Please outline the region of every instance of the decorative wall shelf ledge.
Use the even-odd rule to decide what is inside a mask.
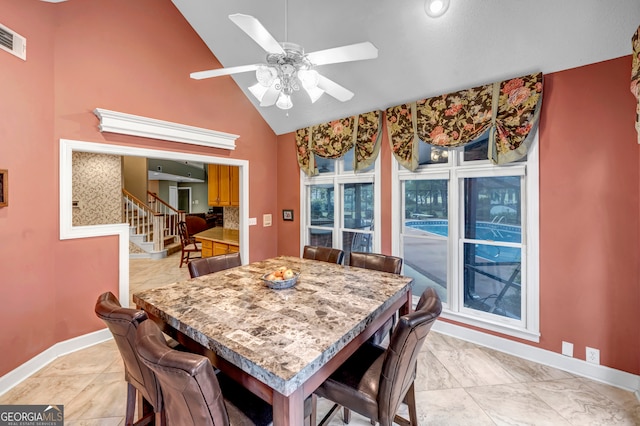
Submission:
[[[178,142],[231,150],[235,150],[235,140],[240,136],[232,134],[191,126],[134,115],[104,109],[96,108],[93,113],[100,119],[99,131],[108,132]]]

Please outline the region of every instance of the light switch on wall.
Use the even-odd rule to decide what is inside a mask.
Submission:
[[[270,214],[264,214],[263,217],[263,225],[264,227],[268,227],[272,225],[272,215]]]
[[[248,224],[250,225],[248,226],[257,225],[257,218],[253,217],[254,218],[249,218]]]

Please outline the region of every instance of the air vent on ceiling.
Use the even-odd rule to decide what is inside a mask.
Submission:
[[[0,24],[0,49],[4,50],[26,61],[26,38],[18,34],[4,25]]]

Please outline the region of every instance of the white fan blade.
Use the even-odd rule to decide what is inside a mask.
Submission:
[[[272,85],[266,92],[264,95],[260,104],[260,106],[266,107],[267,106],[271,106],[275,104],[277,100],[280,93],[280,90],[275,89]]]
[[[321,75],[319,75],[318,87],[323,90],[330,95],[340,101],[345,102],[350,100],[354,95],[354,93],[345,88],[341,86],[329,79]]]
[[[247,65],[210,70],[190,73],[190,77],[193,79],[202,79],[215,77],[220,76],[253,71],[257,70],[260,64],[255,64],[251,65]]]
[[[284,50],[274,37],[270,34],[258,20],[252,16],[241,14],[233,14],[228,17],[231,20],[250,37],[267,52],[272,53],[285,54]]]
[[[364,42],[355,44],[308,53],[306,56],[313,65],[320,65],[371,59],[378,58],[378,50],[371,42]]]

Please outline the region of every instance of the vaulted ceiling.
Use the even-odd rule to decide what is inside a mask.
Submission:
[[[325,94],[313,105],[304,91],[294,93],[292,110],[284,111],[275,106],[261,107],[247,88],[256,82],[255,73],[251,72],[215,78],[233,78],[276,133],[281,134],[314,124],[415,100],[539,71],[550,73],[631,54],[631,38],[640,23],[640,0],[537,0],[452,0],[446,14],[438,18],[429,18],[424,11],[424,0],[383,1],[379,0],[329,0],[321,1],[299,0],[172,0],[223,66],[228,67],[265,62],[265,51],[228,19],[229,14],[240,13],[255,16],[278,41],[285,41],[285,26],[288,41],[300,44],[308,52],[370,40],[379,50],[379,58],[371,60],[319,66],[317,71],[355,93],[353,99],[343,103]],[[218,67],[213,60],[195,71]],[[207,91],[207,80],[200,80],[203,90]]]

